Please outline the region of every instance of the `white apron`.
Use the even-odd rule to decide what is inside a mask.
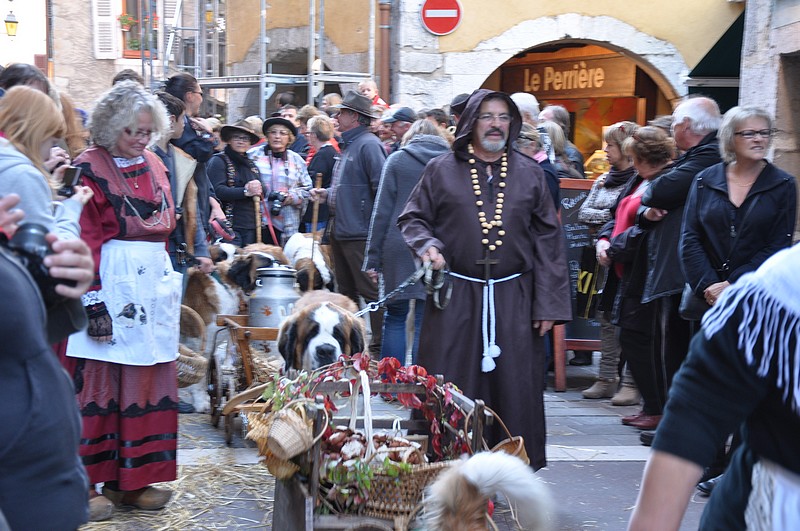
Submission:
[[[113,322],[113,336],[111,342],[99,342],[90,338],[85,330],[69,337],[66,355],[127,365],[148,366],[160,363],[173,361],[177,359],[182,285],[182,274],[174,271],[164,244],[160,242],[110,240],[102,245],[100,274],[102,288],[97,295],[105,303]]]

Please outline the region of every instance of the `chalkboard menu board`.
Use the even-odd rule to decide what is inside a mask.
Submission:
[[[593,319],[589,320],[578,317],[575,307],[575,297],[581,257],[581,249],[588,245],[592,245],[592,240],[588,226],[578,220],[578,211],[588,195],[594,181],[581,179],[560,179],[561,197],[561,219],[566,239],[568,264],[570,273],[571,296],[573,311],[573,320],[566,324],[566,340],[599,340],[599,322]]]

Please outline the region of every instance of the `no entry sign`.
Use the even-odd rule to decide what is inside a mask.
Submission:
[[[422,23],[426,30],[436,35],[446,35],[452,33],[458,26],[461,20],[462,13],[462,9],[458,0],[425,0],[421,9],[421,17]]]

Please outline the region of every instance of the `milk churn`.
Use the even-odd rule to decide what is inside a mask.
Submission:
[[[300,297],[294,288],[295,278],[295,270],[283,265],[276,265],[272,267],[257,269],[257,275],[256,288],[249,300],[249,326],[278,328],[283,320],[292,312],[295,301]]]

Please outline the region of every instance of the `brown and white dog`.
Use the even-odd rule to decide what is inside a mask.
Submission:
[[[251,244],[238,251],[230,265],[225,276],[233,284],[241,288],[245,295],[250,295],[255,290],[257,277],[257,269],[271,267],[274,263],[290,265],[281,247],[267,244]]]
[[[325,288],[333,290],[333,276],[329,261],[321,245],[313,239],[310,234],[296,233],[288,239],[283,249],[285,255],[289,263],[296,271],[296,282],[300,291],[305,292],[309,290],[309,278],[313,273],[313,290],[319,290]]]
[[[322,291],[314,291],[306,294],[295,303],[295,310],[281,325],[278,338],[278,349],[285,360],[287,368],[310,371],[335,362],[342,354],[351,355],[362,351],[365,347],[365,322],[354,315],[355,303],[344,295]],[[337,301],[349,309],[344,308],[331,300]]]
[[[552,528],[552,510],[554,506],[549,492],[544,483],[537,478],[531,468],[520,459],[503,452],[481,452],[445,470],[426,490],[426,496],[423,501],[425,512],[423,528],[429,531],[485,531],[487,527],[487,508],[489,500],[499,493],[505,497],[513,508],[522,529],[529,531],[545,531]]]

